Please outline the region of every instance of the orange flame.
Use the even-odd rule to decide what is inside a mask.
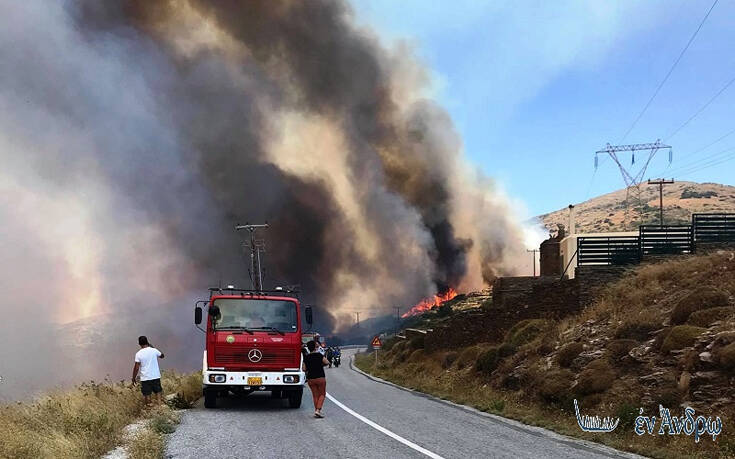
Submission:
[[[457,296],[458,293],[451,286],[447,291],[441,294],[438,294],[430,298],[426,298],[411,308],[408,312],[405,313],[400,317],[404,318],[425,312],[437,307]]]

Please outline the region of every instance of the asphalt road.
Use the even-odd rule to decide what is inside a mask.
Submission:
[[[236,458],[306,457],[311,458],[339,457],[352,458],[480,458],[495,457],[534,458],[547,457],[562,458],[633,457],[605,447],[580,442],[545,431],[468,410],[374,380],[352,368],[350,362],[353,351],[344,351],[343,367],[327,369],[327,391],[330,396],[323,407],[324,419],[314,419],[311,392],[306,388],[301,408],[297,410],[288,409],[285,401],[271,399],[267,393],[255,394],[243,399],[220,399],[218,410],[205,410],[201,405],[184,413],[181,424],[169,440],[166,452],[167,457],[178,458],[201,457]]]

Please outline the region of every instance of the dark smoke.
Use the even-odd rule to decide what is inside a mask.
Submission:
[[[19,263],[6,269],[25,273],[23,288],[12,289],[12,301],[42,313],[35,322],[13,307],[8,318],[43,331],[44,340],[70,341],[87,352],[81,374],[119,373],[135,337],[144,331],[183,367],[195,367],[202,355],[190,318],[193,301],[219,282],[247,286],[248,271],[235,224],[267,222],[266,285],[300,284],[304,302],[318,305],[318,328],[324,333],[349,325],[355,310],[385,312],[451,287],[462,291],[480,287],[497,275],[513,272],[523,236],[503,198],[488,181],[469,172],[462,160],[460,142],[445,111],[421,95],[426,77],[407,51],[385,49],[372,32],[355,27],[349,6],[343,1],[102,1],[84,0],[50,4],[33,0],[6,6],[6,17],[0,20],[0,60],[9,71],[0,72],[0,151],[4,164],[0,187],[6,197],[0,210],[7,234],[2,255]],[[88,342],[81,339],[89,323],[107,330]],[[90,348],[125,354],[113,365]],[[5,349],[21,346],[21,334],[5,335]],[[26,297],[35,282],[44,284],[44,295]],[[57,332],[55,323],[79,320]],[[44,360],[41,356],[27,371],[38,371]],[[75,374],[54,380],[74,380]]]

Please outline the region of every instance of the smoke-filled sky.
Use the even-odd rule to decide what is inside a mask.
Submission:
[[[373,31],[357,26],[349,5],[341,1],[75,1],[57,2],[4,0],[0,20],[0,223],[1,285],[6,296],[0,359],[4,378],[3,395],[20,386],[21,377],[46,375],[48,381],[78,381],[81,376],[127,373],[137,335],[144,333],[181,367],[201,362],[201,344],[191,323],[193,302],[219,281],[248,287],[246,262],[234,224],[268,222],[265,285],[300,284],[305,301],[318,305],[321,330],[337,330],[349,324],[355,310],[374,316],[452,287],[462,292],[481,288],[498,275],[517,273],[525,263],[524,229],[519,225],[504,194],[463,160],[462,144],[446,112],[428,97],[432,82],[405,45],[384,46]]]

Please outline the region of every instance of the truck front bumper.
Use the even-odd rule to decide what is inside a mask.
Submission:
[[[257,390],[270,390],[277,389],[282,390],[297,389],[302,388],[305,383],[305,373],[301,371],[268,372],[256,371],[249,371],[239,372],[216,370],[205,370],[203,373],[203,385],[206,387],[229,387],[238,386],[244,389]],[[260,384],[257,383],[259,377]]]

